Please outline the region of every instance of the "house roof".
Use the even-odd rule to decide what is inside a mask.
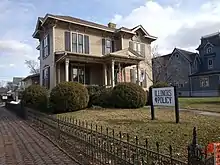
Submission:
[[[30,75],[26,77],[21,81],[25,81],[30,78],[40,77],[40,74],[38,73]]]
[[[125,27],[115,28],[108,27],[107,25],[104,25],[89,21],[74,17],[70,16],[56,15],[50,14],[46,14],[46,16],[44,18],[40,17],[38,17],[38,22],[35,31],[33,35],[33,37],[36,37],[36,35],[38,32],[38,28],[39,22],[43,24],[45,23],[48,18],[51,18],[57,20],[73,23],[89,27],[94,28],[111,32],[115,33],[116,32],[124,32],[128,33],[135,34],[135,32],[136,28],[140,28],[146,33],[145,37],[148,38],[152,39],[152,41],[156,40],[157,38],[157,37],[149,35],[144,28],[140,25],[139,25],[134,28],[130,29]]]
[[[120,50],[109,54],[104,56],[109,56],[122,57],[140,60],[144,60],[144,56],[143,58],[140,54],[133,50],[129,48],[125,48],[125,49]]]
[[[198,46],[199,47],[195,49],[198,50],[203,47],[208,43],[209,43],[215,46],[220,46],[220,40],[219,35],[220,37],[220,32],[214,32],[216,33],[209,34],[201,37],[201,42],[202,40],[201,44]]]
[[[171,53],[164,55],[153,58],[153,59],[162,58],[170,58],[174,52],[175,50],[182,54],[188,61],[193,62],[197,54],[198,56],[198,53],[197,53],[185,50],[179,48],[175,48],[172,52],[173,53]]]
[[[193,62],[197,54],[198,56],[198,53],[197,53],[185,50],[178,48],[174,48],[176,49],[183,55],[191,62]]]

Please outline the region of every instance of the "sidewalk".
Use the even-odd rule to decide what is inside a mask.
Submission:
[[[64,153],[55,146],[48,140],[39,134],[25,123],[16,117],[5,109],[0,107],[0,165],[78,165]]]
[[[211,116],[220,117],[220,112],[213,112],[205,110],[194,109],[190,108],[192,109],[180,108],[179,109],[180,111],[184,111],[200,114],[200,115]],[[155,108],[162,109],[170,109],[173,107],[169,108],[171,107],[157,107]],[[149,108],[150,110],[150,106],[145,106],[145,108]]]

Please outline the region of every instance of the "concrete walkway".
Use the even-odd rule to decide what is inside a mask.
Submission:
[[[191,112],[194,113],[207,116],[211,116],[220,117],[220,113],[207,111],[206,110],[192,109],[188,109],[180,108],[180,112],[183,111]],[[159,109],[170,109],[172,108],[166,107],[156,107]],[[150,106],[145,106],[145,108],[149,108],[150,110]]]
[[[48,140],[39,134],[25,123],[12,114],[4,108],[0,106],[0,165],[78,165],[64,153],[55,146]]]

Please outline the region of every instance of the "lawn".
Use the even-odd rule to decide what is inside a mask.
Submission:
[[[210,97],[196,98],[190,97],[192,98],[179,98],[179,102],[180,108],[193,108],[203,110],[214,112],[220,112],[220,97]]]
[[[113,129],[117,132],[122,131],[122,132],[126,138],[125,133],[129,133],[130,137],[134,139],[137,134],[139,138],[141,143],[144,144],[146,137],[150,144],[151,148],[155,149],[155,143],[159,142],[161,146],[161,151],[168,153],[167,147],[171,144],[175,152],[174,156],[178,158],[182,159],[186,158],[187,152],[187,145],[191,142],[192,138],[192,130],[195,125],[198,129],[198,138],[199,144],[205,145],[210,142],[219,141],[220,139],[220,127],[219,118],[213,117],[204,116],[184,111],[180,113],[181,123],[175,125],[174,110],[168,110],[156,109],[156,116],[157,120],[154,121],[150,120],[150,110],[146,108],[141,109],[133,110],[113,110],[109,109],[103,110],[96,110],[90,109],[69,113],[61,114],[64,116],[73,117],[82,121],[84,121]]]

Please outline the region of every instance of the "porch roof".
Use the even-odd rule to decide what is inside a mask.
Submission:
[[[144,58],[136,52],[130,49],[131,48],[128,48],[121,50],[105,55],[100,56],[96,55],[86,54],[76,53],[64,51],[60,52],[55,52],[55,61],[57,62],[65,60],[65,58],[70,58],[70,60],[73,59],[76,61],[83,62],[102,63],[105,63],[109,61],[110,59],[114,59],[117,62],[121,62],[131,64],[135,64],[140,61],[144,60]]]

